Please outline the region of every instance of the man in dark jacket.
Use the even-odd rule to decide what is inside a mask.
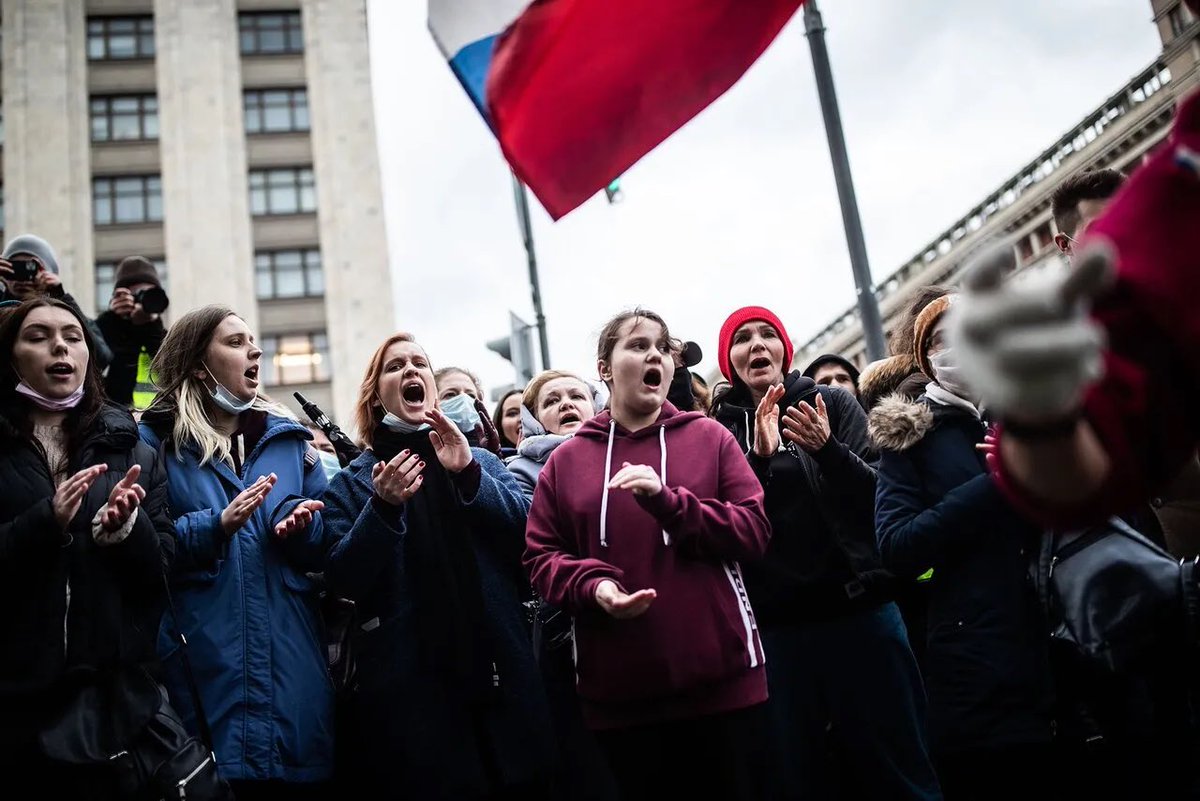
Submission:
[[[146,311],[138,299],[144,290],[161,289],[161,282],[154,264],[143,256],[131,256],[121,260],[116,269],[114,290],[108,309],[96,321],[113,354],[113,359],[105,379],[105,388],[110,400],[140,410],[147,408],[154,394],[149,371],[150,362],[157,353],[167,331],[159,314]]]
[[[42,295],[61,300],[74,308],[84,319],[94,340],[94,353],[98,369],[103,370],[112,362],[112,353],[95,322],[90,316],[83,313],[75,299],[66,291],[59,277],[60,270],[55,251],[47,241],[33,234],[22,234],[7,242],[0,259],[0,300],[26,300],[38,295]],[[12,261],[31,260],[38,269],[33,280],[17,280],[18,276],[14,273]]]
[[[841,356],[834,354],[824,354],[813,360],[802,374],[820,385],[841,387],[857,399],[859,395],[859,385],[860,371],[848,360]]]

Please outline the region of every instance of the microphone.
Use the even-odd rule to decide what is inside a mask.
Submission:
[[[347,466],[361,454],[361,449],[314,403],[305,398],[300,392],[294,392],[293,395],[311,421],[323,431],[332,443],[340,464],[343,468]]]

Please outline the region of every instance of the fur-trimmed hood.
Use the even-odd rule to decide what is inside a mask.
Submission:
[[[935,424],[934,410],[924,401],[912,401],[901,395],[893,394],[880,401],[871,411],[868,416],[868,434],[876,450],[904,451],[919,443]]]
[[[860,400],[866,409],[870,410],[879,401],[893,394],[907,378],[920,370],[912,355],[897,355],[871,363],[863,370],[858,383]]]

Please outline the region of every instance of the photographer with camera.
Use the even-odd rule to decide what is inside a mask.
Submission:
[[[161,317],[169,303],[154,264],[143,256],[128,256],[119,263],[116,270],[114,289],[108,309],[95,321],[113,352],[113,359],[105,379],[105,390],[112,401],[141,411],[148,407],[154,396],[155,390],[150,375],[150,365],[167,332]]]
[[[9,241],[0,255],[0,301],[9,300],[23,301],[43,296],[62,301],[73,308],[85,321],[93,340],[93,353],[98,369],[102,372],[112,362],[112,352],[96,324],[91,318],[84,314],[74,298],[66,292],[59,276],[59,266],[55,252],[47,241],[33,234],[22,234]]]

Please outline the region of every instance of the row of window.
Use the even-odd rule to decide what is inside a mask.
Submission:
[[[94,142],[153,140],[159,138],[158,104],[156,96],[151,94],[92,97],[90,102],[91,138]],[[243,95],[245,127],[248,134],[308,131],[310,127],[307,94],[304,88],[246,90]]]
[[[93,177],[93,216],[95,225],[133,224],[161,222],[163,218],[162,183],[159,175]],[[311,213],[316,211],[315,179],[311,166],[250,171],[248,178],[250,211],[256,216]]]
[[[155,54],[154,17],[148,16],[92,17],[87,22],[87,52],[89,60],[124,60],[153,58]],[[301,54],[304,50],[303,33],[300,11],[284,12],[258,12],[238,13],[239,46],[243,55]]]
[[[323,296],[324,288],[320,251],[314,248],[260,251],[255,254],[256,297],[260,300],[290,299]],[[95,270],[95,286],[98,311],[102,312],[107,308],[114,289],[117,262],[97,263]],[[164,259],[152,259],[164,288],[168,287],[168,271]]]

